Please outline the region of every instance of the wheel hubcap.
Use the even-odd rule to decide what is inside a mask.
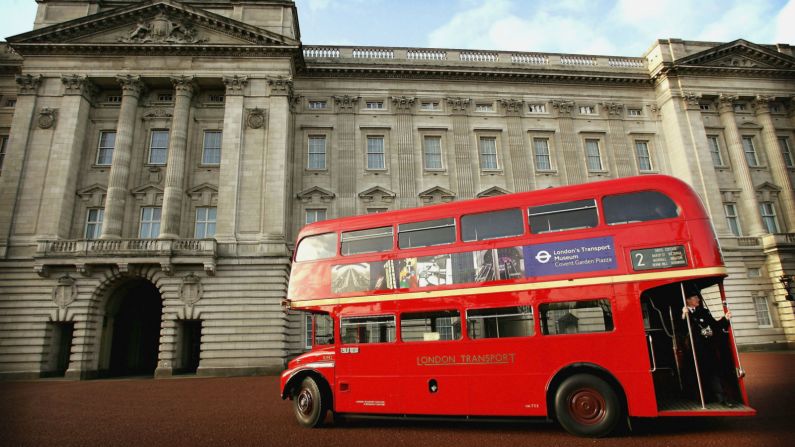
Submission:
[[[586,425],[592,425],[600,422],[605,416],[606,404],[602,395],[594,389],[581,389],[573,393],[569,400],[569,410],[571,415],[578,423]]]
[[[307,415],[311,413],[313,408],[313,399],[311,393],[307,390],[302,390],[299,394],[297,398],[297,406],[300,413],[304,415]]]

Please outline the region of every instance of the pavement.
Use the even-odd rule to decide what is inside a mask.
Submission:
[[[774,446],[794,445],[795,439],[795,351],[743,353],[741,359],[747,372],[747,386],[752,406],[759,411],[756,417],[734,418],[666,418],[633,420],[633,430],[623,436],[603,439],[574,438],[554,424],[541,420],[501,422],[458,422],[397,420],[347,419],[320,429],[300,428],[294,419],[290,402],[280,400],[278,377],[197,378],[189,377],[170,379],[133,378],[86,381],[51,379],[0,382],[0,446],[238,446],[343,446],[347,447],[404,446],[599,446],[744,446]]]

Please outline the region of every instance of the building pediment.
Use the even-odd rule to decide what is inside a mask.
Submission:
[[[419,193],[418,196],[424,203],[430,203],[449,202],[455,199],[455,193],[447,189],[440,186],[435,186]]]
[[[477,198],[492,197],[503,195],[511,193],[510,192],[498,186],[494,186],[487,189],[477,194]]]
[[[755,44],[742,39],[734,41],[699,52],[675,61],[674,66],[678,68],[705,68],[731,70],[737,71],[782,70],[795,71],[795,58],[760,45]]]
[[[358,196],[362,199],[368,202],[379,201],[389,203],[393,201],[396,196],[394,192],[379,186],[375,186],[359,193]]]
[[[238,50],[242,47],[248,47],[252,50],[267,51],[295,49],[299,46],[299,42],[289,37],[278,34],[172,0],[148,0],[127,6],[80,18],[10,37],[8,41],[14,49],[23,54],[76,52],[82,54],[87,53],[121,51],[131,52],[138,48],[156,52],[170,51],[183,52],[190,49],[207,51]]]
[[[157,205],[162,203],[164,189],[154,183],[150,183],[135,188],[131,190],[132,195],[140,202],[141,202],[145,205]]]
[[[320,187],[314,186],[300,192],[295,196],[304,203],[310,203],[315,197],[319,198],[322,202],[327,202],[335,198],[335,194],[334,193]]]

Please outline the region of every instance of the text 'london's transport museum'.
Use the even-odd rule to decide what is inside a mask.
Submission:
[[[795,47],[783,44],[657,40],[644,55],[630,57],[421,48],[302,45],[295,3],[288,0],[40,0],[33,31],[7,38],[0,48],[0,379],[62,375],[77,379],[109,375],[196,373],[202,375],[269,373],[283,369],[285,359],[307,349],[306,316],[283,309],[295,236],[305,222],[650,173],[675,175],[696,189],[712,217],[730,275],[726,283],[738,343],[744,350],[795,347],[795,318],[781,277],[795,275]]]

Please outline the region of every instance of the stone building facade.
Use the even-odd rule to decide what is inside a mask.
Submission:
[[[698,191],[712,216],[730,273],[727,285],[738,341],[744,348],[785,347],[795,342],[793,308],[779,279],[795,273],[795,54],[789,45],[761,45],[741,40],[726,43],[659,40],[638,58],[558,54],[411,48],[302,46],[295,5],[289,0],[40,0],[34,31],[10,37],[0,52],[0,133],[3,150],[0,177],[0,377],[22,377],[61,374],[74,378],[143,373],[164,377],[184,372],[211,375],[277,372],[286,358],[305,348],[305,320],[283,310],[293,238],[307,221],[651,173],[664,173],[684,179]]]

